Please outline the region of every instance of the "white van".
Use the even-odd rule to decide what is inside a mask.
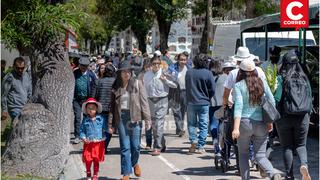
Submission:
[[[253,55],[259,56],[260,60],[265,60],[265,32],[244,32],[242,35],[242,45],[248,47],[248,48]],[[268,32],[268,50],[270,48],[269,47],[278,46],[298,46],[299,44],[299,31],[282,31],[280,32]],[[306,44],[307,46],[311,46],[316,45],[316,42],[313,34],[312,31],[306,31]]]

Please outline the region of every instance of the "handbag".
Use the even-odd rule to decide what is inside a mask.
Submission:
[[[280,119],[281,118],[280,114],[276,108],[270,101],[269,99],[264,96],[263,95],[261,103],[262,109],[262,118],[265,123],[272,123]]]

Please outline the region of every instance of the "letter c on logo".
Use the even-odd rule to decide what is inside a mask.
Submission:
[[[303,16],[300,12],[298,15],[294,15],[292,12],[292,9],[295,7],[299,7],[300,9],[303,5],[302,3],[297,1],[292,1],[294,2],[289,3],[286,9],[286,13],[288,17],[292,20],[299,20],[304,17]]]

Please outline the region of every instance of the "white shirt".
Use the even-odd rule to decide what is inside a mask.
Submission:
[[[187,68],[185,65],[182,70],[178,73],[178,82],[180,86],[181,91],[182,90],[183,90],[187,89],[185,87],[185,78],[187,70]],[[180,71],[180,68],[179,69]]]
[[[148,97],[165,97],[168,95],[169,91],[169,87],[174,88],[178,87],[177,86],[174,82],[167,79],[165,80],[161,80],[160,77],[162,74],[162,69],[161,67],[159,71],[155,73],[151,70],[146,72],[144,75],[144,83]]]
[[[225,81],[226,83],[227,78],[227,74],[221,74],[217,80],[216,81],[217,76],[214,77],[214,78],[216,82],[215,89],[215,93],[211,100],[211,104],[213,107],[216,106],[221,106],[223,105],[223,101],[224,85]]]
[[[130,99],[128,91],[126,91],[125,94],[122,95],[120,100],[121,108],[122,110],[126,110],[130,109],[129,105]]]

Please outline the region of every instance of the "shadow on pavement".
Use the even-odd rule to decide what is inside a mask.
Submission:
[[[98,180],[119,180],[117,179],[105,177],[98,177]],[[87,180],[87,178],[80,178],[82,179],[77,179],[80,180]],[[132,178],[131,177],[131,179],[132,179]]]
[[[177,171],[172,173],[174,174],[181,175],[186,175],[193,176],[191,175],[200,176],[213,176],[211,177],[220,176],[237,176],[237,173],[228,171],[228,172],[223,173],[222,171],[221,173],[221,169],[217,170],[211,166],[207,166],[209,167],[201,167],[191,168],[187,168],[182,171]],[[260,179],[261,177],[254,176],[250,176],[250,179]],[[214,178],[214,179],[219,180],[229,180],[229,178],[222,178],[218,179]],[[239,176],[238,176],[239,178],[241,177]]]
[[[75,151],[71,151],[70,150],[69,155],[79,154],[82,154],[82,150],[73,150]]]

